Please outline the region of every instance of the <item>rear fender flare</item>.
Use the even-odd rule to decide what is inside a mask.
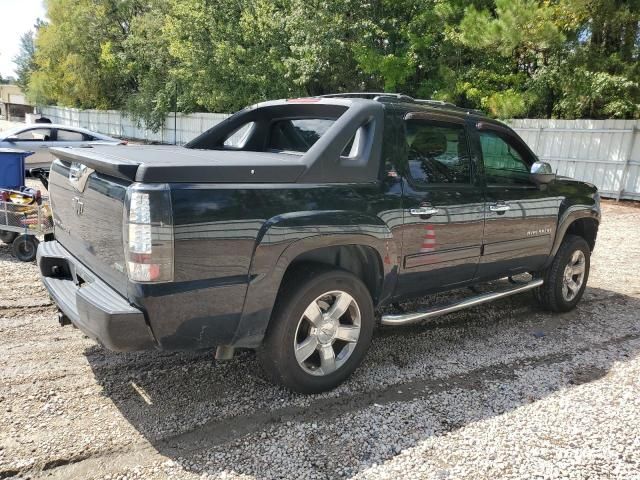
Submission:
[[[369,225],[327,225],[315,227],[286,227],[289,221],[278,222],[272,220],[265,222],[264,232],[259,235],[251,264],[250,278],[241,319],[234,340],[234,345],[240,347],[255,348],[260,345],[266,331],[281,283],[288,268],[301,254],[317,249],[335,246],[357,245],[370,247],[376,251],[382,261],[383,275],[383,283],[380,298],[384,299],[390,297],[395,287],[397,268],[398,248],[388,227],[376,216]],[[279,241],[283,233],[274,231],[275,225],[288,230],[288,240]],[[318,225],[321,217],[317,216],[312,223]],[[301,217],[296,217],[296,224],[300,224]]]

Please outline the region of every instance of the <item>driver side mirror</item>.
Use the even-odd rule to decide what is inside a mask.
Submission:
[[[556,175],[553,170],[550,164],[546,162],[536,161],[531,167],[530,172],[530,176],[533,182],[537,184],[547,184],[551,182],[556,179]]]
[[[19,137],[15,135],[11,135],[11,136],[5,138],[5,141],[7,141],[11,143],[14,143],[19,140]]]

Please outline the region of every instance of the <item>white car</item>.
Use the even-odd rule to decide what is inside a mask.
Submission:
[[[10,148],[34,152],[34,154],[26,158],[26,168],[49,168],[54,157],[49,151],[49,147],[79,146],[96,144],[107,145],[125,145],[126,141],[118,139],[77,127],[54,124],[27,124],[0,132],[0,148]]]

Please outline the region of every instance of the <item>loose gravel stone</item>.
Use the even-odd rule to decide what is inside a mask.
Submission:
[[[512,478],[640,478],[640,299],[640,242],[640,207],[606,202],[586,296],[575,311],[560,315],[542,312],[527,293],[415,326],[379,329],[364,364],[347,383],[328,393],[311,396],[296,395],[265,382],[253,353],[244,350],[228,363],[215,363],[212,352],[149,352],[122,354],[108,352],[71,327],[58,328],[54,307],[40,283],[36,265],[14,261],[8,246],[0,243],[0,409],[0,478],[179,479],[285,479]],[[409,302],[404,308],[411,309],[433,303],[433,298]],[[439,296],[438,301],[465,293],[455,292]]]

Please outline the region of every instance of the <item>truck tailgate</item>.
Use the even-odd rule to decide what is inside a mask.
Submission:
[[[87,176],[85,186],[80,182],[71,182],[70,177],[71,164],[57,159],[52,165],[49,188],[55,228],[56,239],[84,265],[122,295],[126,297],[127,280],[123,242],[123,213],[126,189],[130,182],[90,170],[84,172]]]

